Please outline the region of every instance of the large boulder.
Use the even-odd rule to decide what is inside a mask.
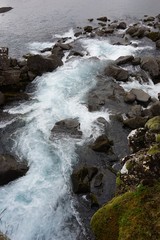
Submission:
[[[55,126],[52,128],[51,133],[51,138],[55,137],[53,136],[61,135],[65,136],[67,135],[71,137],[78,138],[82,136],[82,132],[80,130],[80,124],[77,118],[67,118],[69,119],[65,119],[58,122],[56,122]]]
[[[120,57],[115,61],[117,65],[122,65],[127,63],[132,62],[132,60],[135,58],[131,55],[126,55],[128,56],[122,56]]]
[[[106,154],[109,150],[109,148],[110,150],[112,145],[112,141],[110,141],[106,135],[102,135],[98,137],[92,145],[89,146],[93,149],[91,150],[93,150],[97,152],[106,152]]]
[[[129,92],[135,95],[137,101],[145,103],[149,101],[151,97],[150,96],[150,95],[141,89],[133,89]]]
[[[146,71],[148,71],[152,78],[156,78],[160,73],[159,70],[159,66],[156,60],[153,56],[145,56],[141,58],[141,68]]]
[[[51,72],[57,68],[59,66],[63,65],[63,63],[61,59],[57,56],[55,55],[50,58],[48,57],[44,57],[40,55],[31,55],[33,56],[29,56],[28,59],[27,64],[30,71],[38,75],[41,75],[46,72]]]
[[[113,64],[109,64],[105,69],[105,75],[112,77],[118,81],[123,81],[123,82],[127,81],[129,76],[128,71],[127,71],[122,68],[118,66]]]
[[[10,182],[16,179],[25,175],[29,168],[28,167],[26,162],[21,162],[16,159],[12,156],[8,155],[0,155],[0,186],[2,186],[9,183]]]

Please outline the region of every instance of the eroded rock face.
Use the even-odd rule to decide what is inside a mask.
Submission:
[[[27,163],[23,162],[19,162],[17,158],[16,160],[13,156],[7,155],[0,155],[0,186],[2,186],[9,183],[10,182],[16,179],[25,175],[29,168],[28,169]]]
[[[78,120],[79,119],[73,118],[75,119],[71,118],[67,118],[69,119],[60,120],[62,121],[57,122],[53,128],[52,127],[51,134],[51,139],[58,134],[59,136],[59,134],[64,136],[68,136],[76,138],[78,138],[82,136],[82,132],[80,130],[80,124]]]
[[[55,56],[52,56],[52,58],[46,57],[44,57],[40,55],[35,55],[28,57],[28,59],[27,64],[30,71],[38,75],[41,75],[46,72],[51,72],[57,68],[59,66],[63,65],[62,61],[59,57]]]

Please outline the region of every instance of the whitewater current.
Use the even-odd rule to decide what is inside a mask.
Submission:
[[[85,229],[81,222],[80,216],[75,209],[74,204],[75,199],[73,199],[70,181],[70,176],[73,166],[77,163],[77,158],[75,150],[76,145],[82,145],[91,134],[95,137],[99,135],[101,131],[94,121],[99,117],[103,117],[109,122],[109,114],[108,110],[96,112],[89,112],[87,107],[86,100],[87,92],[96,85],[96,76],[100,74],[106,65],[108,60],[114,60],[122,55],[134,54],[138,49],[131,46],[119,46],[111,45],[107,40],[89,39],[81,39],[80,43],[88,54],[82,58],[72,58],[68,60],[64,59],[64,65],[52,72],[44,74],[40,77],[37,77],[32,84],[34,91],[30,92],[30,101],[16,105],[4,110],[14,115],[25,122],[24,126],[15,130],[11,137],[14,143],[11,151],[15,154],[22,160],[28,160],[29,170],[25,176],[5,186],[0,188],[0,230],[8,236],[12,240],[76,240],[81,233],[85,237]],[[58,136],[50,140],[51,130],[56,122],[67,118],[78,118],[80,123],[80,127],[83,134],[82,139],[74,139],[67,137],[60,137]],[[30,49],[35,52],[47,46],[51,46],[51,43],[39,43],[35,42],[30,45]],[[6,127],[11,124],[14,120],[1,125],[1,128]],[[128,89],[129,84],[123,84],[125,89]],[[149,89],[153,88],[152,84],[145,87]],[[72,30],[68,34],[74,35]]]

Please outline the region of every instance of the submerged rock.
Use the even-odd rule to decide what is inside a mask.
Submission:
[[[26,162],[20,162],[17,158],[16,160],[13,156],[7,155],[0,155],[0,186],[2,186],[9,183],[10,182],[16,179],[25,175],[29,168]]]

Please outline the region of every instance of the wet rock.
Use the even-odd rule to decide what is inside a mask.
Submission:
[[[132,60],[132,64],[136,66],[136,65],[140,65],[141,59],[140,57],[136,57]]]
[[[85,33],[86,32],[91,33],[93,29],[92,26],[87,26],[85,27],[84,28]]]
[[[10,182],[16,179],[25,175],[29,168],[28,169],[27,163],[23,162],[23,163],[13,157],[9,155],[0,155],[0,186],[2,186],[9,183]]]
[[[4,13],[9,11],[13,9],[12,7],[0,7],[0,13]]]
[[[6,70],[2,72],[2,77],[0,82],[0,86],[7,85],[16,84],[20,82],[20,72],[21,74],[20,70],[9,69],[11,70]]]
[[[55,44],[55,47],[59,47],[63,50],[69,50],[73,47],[69,44],[59,43],[59,42]]]
[[[134,117],[126,119],[123,120],[124,126],[131,128],[129,129],[134,129],[144,127],[144,126],[148,119],[148,117],[146,117],[136,116],[138,117]]]
[[[159,49],[160,49],[160,40],[157,40],[156,43],[156,48]]]
[[[6,102],[19,101],[25,100],[25,101],[29,100],[29,98],[28,94],[21,92],[5,92],[4,94],[5,100]]]
[[[82,132],[80,130],[80,124],[77,118],[70,118],[62,120],[58,122],[57,122],[53,128],[52,127],[51,134],[51,138],[60,134],[64,136],[68,135],[68,136],[77,138],[78,136],[78,138],[82,136]]]
[[[133,103],[136,99],[135,93],[134,95],[132,92],[130,92],[126,93],[126,95],[124,97],[124,101],[127,103]]]
[[[155,19],[155,17],[151,16],[150,16],[146,18],[145,17],[144,22],[148,22],[156,20]]]
[[[28,57],[27,65],[30,71],[34,73],[34,74],[41,75],[46,72],[51,72],[57,68],[59,66],[63,65],[63,63],[59,57],[55,56],[51,57],[53,58],[45,57],[44,57],[40,55],[35,55]]]
[[[103,16],[105,17],[100,17],[96,19],[99,21],[107,22],[107,17]]]
[[[73,35],[76,37],[80,37],[78,36],[82,35],[82,32],[77,32]]]
[[[160,115],[160,102],[158,101],[154,103],[153,103],[150,108],[149,111],[151,112],[151,116],[156,116]]]
[[[158,40],[160,40],[160,32],[149,32],[146,34],[146,38],[147,37],[153,41],[156,42]]]
[[[94,187],[100,187],[102,185],[103,181],[103,174],[101,173],[97,175],[96,176],[94,182]]]
[[[91,22],[95,19],[92,18],[89,18],[88,21]]]
[[[3,93],[1,91],[0,94],[0,106],[4,104],[5,102],[5,97]]]
[[[85,55],[82,53],[74,50],[70,52],[68,56],[68,57],[73,56],[78,56],[83,57]]]
[[[126,29],[127,28],[127,24],[124,22],[120,22],[118,26],[116,27],[119,29]]]
[[[132,62],[134,58],[132,55],[127,55],[129,56],[122,56],[115,60],[115,62],[117,65],[121,65]]]
[[[55,45],[52,49],[51,53],[52,53],[50,56],[50,58],[54,58],[53,59],[57,57],[60,59],[62,59],[64,55],[63,50],[61,47]]]
[[[93,150],[97,152],[103,152],[107,153],[113,144],[108,138],[106,135],[102,135],[98,137],[92,145],[89,146],[93,149],[91,150]]]
[[[149,94],[140,89],[133,89],[129,92],[135,95],[137,101],[145,103],[149,101],[151,97],[150,96]]]
[[[0,54],[0,70],[7,70],[8,69],[10,65],[10,61],[7,54]]]
[[[143,27],[134,26],[130,26],[126,31],[126,34],[128,34],[133,37],[137,37],[140,38],[144,37],[145,31],[146,33],[147,28]]]
[[[82,168],[78,170],[74,171],[73,172],[71,175],[72,188],[73,192],[77,194],[90,192],[90,182],[88,176],[88,169],[85,167]]]
[[[141,68],[145,70],[146,71],[148,71],[152,78],[156,78],[159,74],[159,66],[156,60],[153,56],[145,56],[141,58]]]
[[[52,48],[48,47],[43,49],[39,52],[44,53],[52,50]]]
[[[122,81],[125,82],[127,81],[129,76],[128,71],[127,71],[120,67],[116,65],[112,64],[110,64],[110,65],[106,67],[104,73],[105,71],[105,75],[112,77],[118,81]]]

